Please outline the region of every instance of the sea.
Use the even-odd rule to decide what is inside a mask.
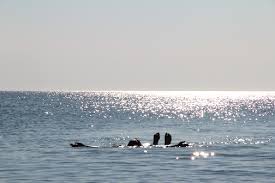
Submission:
[[[241,182],[275,182],[275,92],[243,92],[153,91],[77,91],[73,92],[53,91],[48,92],[32,91],[0,91],[0,182],[4,183],[77,182],[157,182],[232,182],[236,183]],[[153,143],[153,134],[160,132],[159,146],[127,147],[128,141],[137,137],[143,144]],[[185,140],[191,146],[183,148],[163,146],[165,133],[170,133],[172,137],[172,145]],[[69,143],[80,142],[91,147],[72,148]]]

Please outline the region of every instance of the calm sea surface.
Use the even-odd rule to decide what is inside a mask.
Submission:
[[[269,92],[0,92],[0,182],[59,182],[200,182],[275,182],[275,93]],[[164,132],[168,132],[173,136],[172,144],[185,140],[193,145],[187,148],[126,148],[114,148],[113,145],[126,145],[131,138],[139,138],[142,143],[152,143],[153,135],[156,131],[161,134],[160,144],[164,143]],[[93,146],[100,146],[97,148],[71,148],[69,144],[76,141]]]

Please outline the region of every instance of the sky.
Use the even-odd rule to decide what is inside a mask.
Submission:
[[[6,0],[0,0],[0,90],[135,90],[139,90],[220,91],[245,90],[243,91],[275,91],[275,1],[271,0],[206,0],[137,0]]]

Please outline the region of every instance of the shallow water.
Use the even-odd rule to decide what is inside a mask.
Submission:
[[[275,110],[275,93],[259,92],[0,92],[0,182],[7,182],[158,182],[173,182],[177,181],[196,182],[242,182],[246,181],[261,182],[272,182],[275,177],[275,148],[274,144]],[[112,145],[126,144],[132,138],[138,137],[142,143],[152,142],[153,134],[157,132],[161,134],[160,144],[164,144],[164,135],[166,131],[173,135],[172,144],[184,140],[190,142],[193,146],[185,148],[113,148]],[[101,146],[98,148],[71,148],[69,144],[77,141],[90,145]]]

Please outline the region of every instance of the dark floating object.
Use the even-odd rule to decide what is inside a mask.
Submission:
[[[167,133],[165,133],[165,145],[170,145],[172,140],[172,138],[171,134]]]
[[[75,142],[74,144],[70,144],[72,148],[73,147],[91,147],[83,144],[84,143]]]
[[[158,142],[160,138],[160,134],[159,133],[155,133],[157,134],[154,134],[153,139],[153,145],[158,145]]]
[[[172,140],[172,138],[171,134],[167,133],[165,133],[165,145],[167,145],[167,147],[186,147],[190,145],[184,141],[179,142],[179,143],[174,145],[170,145]]]
[[[130,140],[127,146],[138,146],[138,147],[142,146],[141,142],[136,138],[131,140]]]
[[[166,147],[187,147],[190,145],[184,141],[183,141],[179,142],[179,143],[174,145],[168,146]]]

